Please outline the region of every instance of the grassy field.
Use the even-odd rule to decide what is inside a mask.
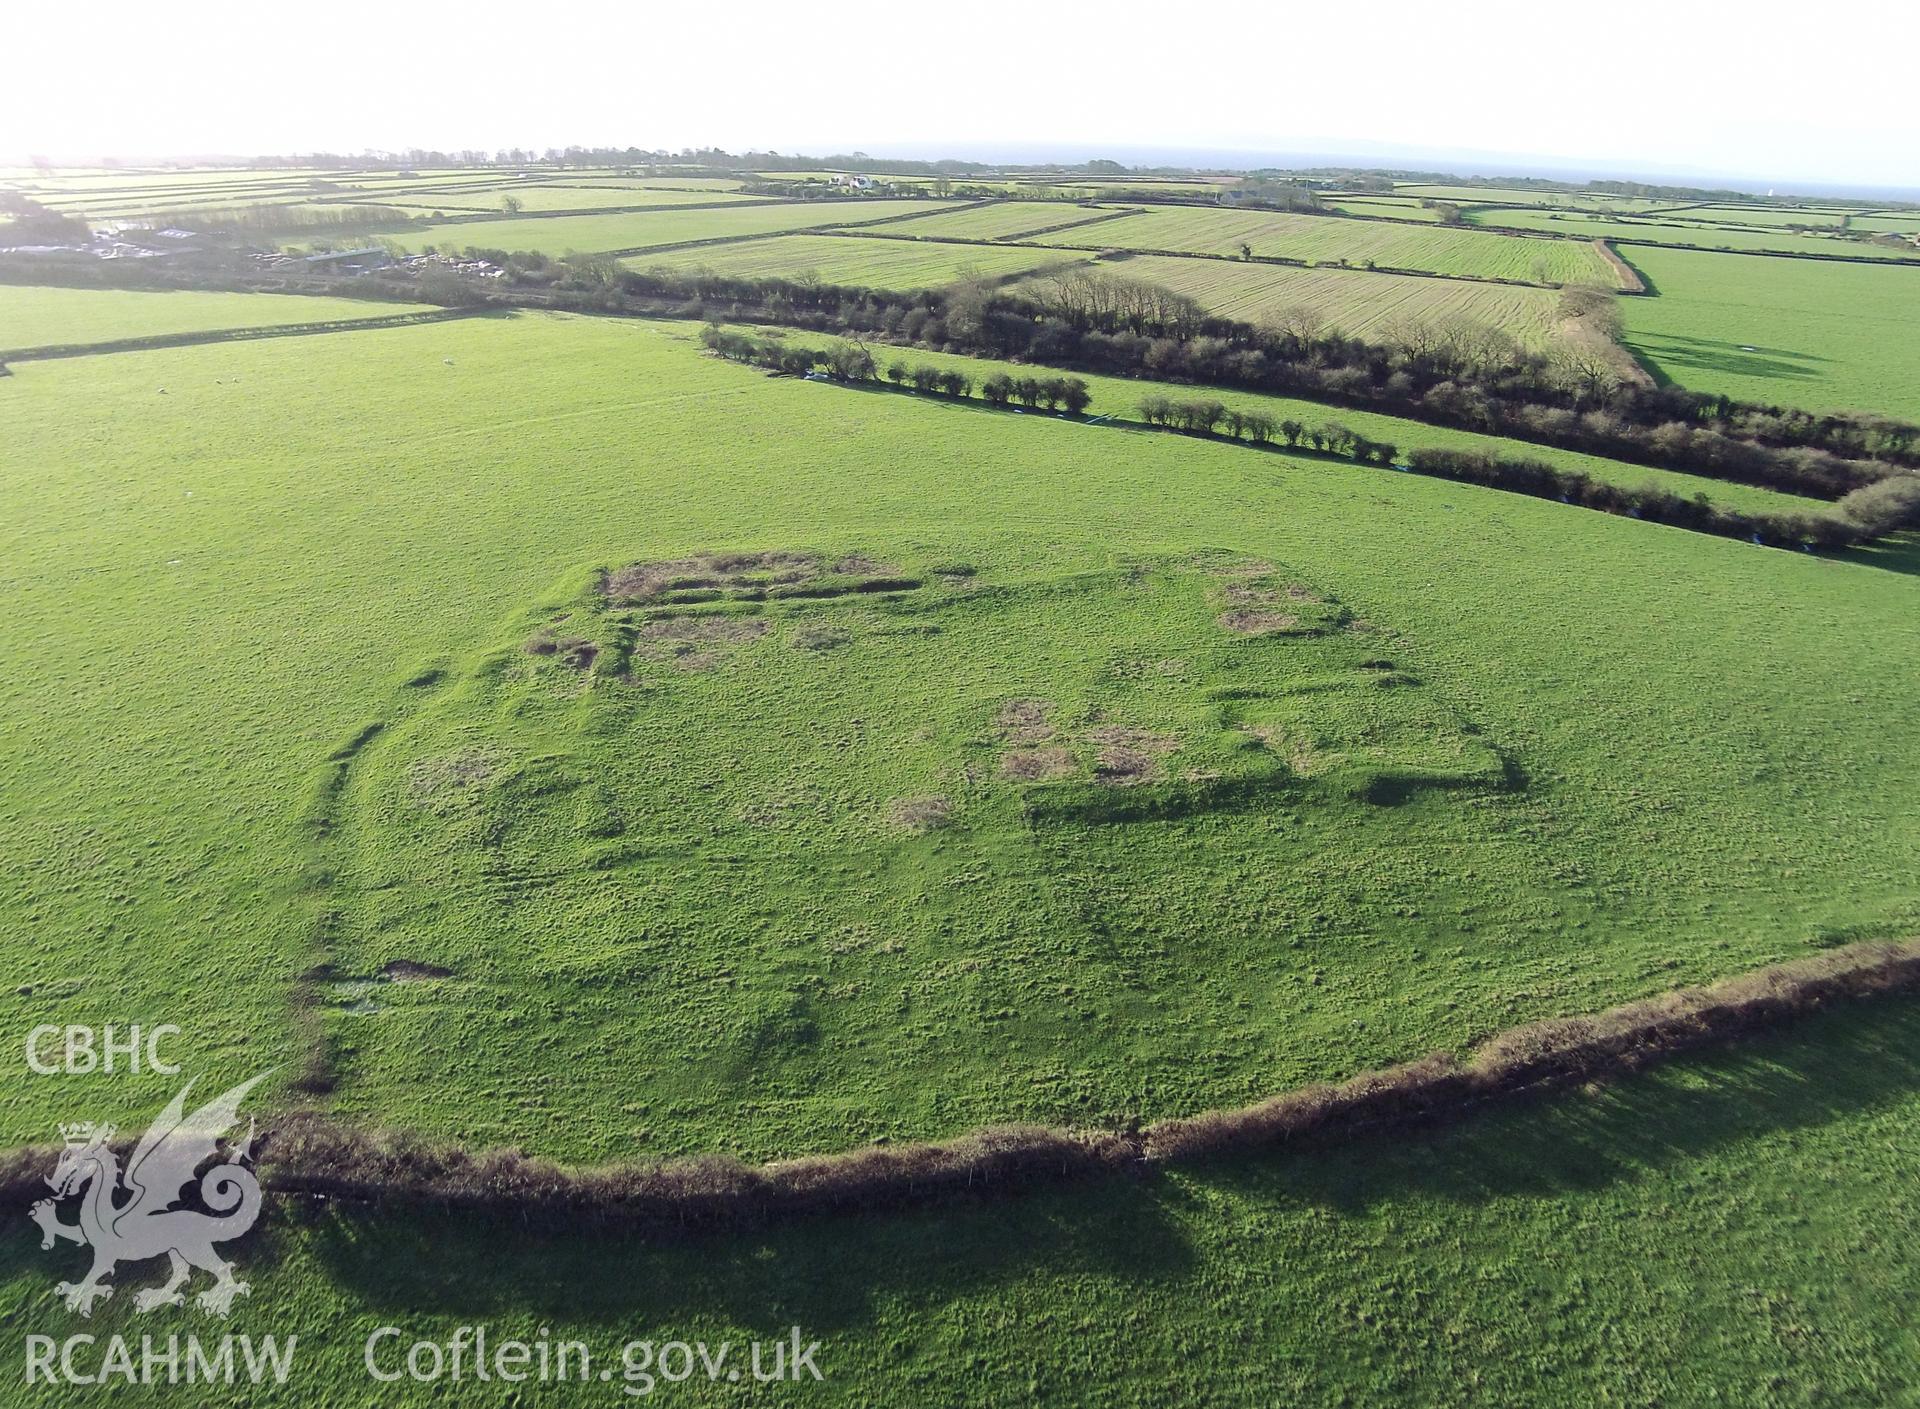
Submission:
[[[1650,279],[1659,297],[1623,299],[1628,345],[1652,369],[1686,386],[1770,404],[1880,412],[1910,419],[1920,416],[1920,349],[1911,334],[1920,316],[1920,270],[1899,267],[1748,257],[1635,246],[1623,252]]]
[[[666,1238],[605,1227],[546,1231],[423,1211],[377,1218],[340,1208],[271,1216],[238,1251],[254,1291],[234,1306],[233,1332],[300,1336],[294,1378],[250,1393],[250,1404],[417,1405],[418,1386],[374,1384],[361,1368],[365,1340],[382,1325],[443,1344],[459,1326],[486,1321],[493,1336],[581,1340],[593,1355],[588,1381],[544,1385],[528,1395],[542,1404],[601,1406],[622,1400],[620,1347],[629,1340],[773,1341],[801,1326],[823,1380],[788,1392],[791,1402],[1005,1404],[1010,1384],[1029,1403],[1552,1405],[1743,1402],[1785,1406],[1901,1403],[1920,1352],[1906,1309],[1920,1293],[1920,1164],[1910,1132],[1920,1117],[1920,1018],[1911,1006],[1832,1014],[1780,1037],[1553,1102],[1485,1114],[1455,1129],[1229,1163],[1148,1182],[1117,1181],[912,1213],[822,1219],[729,1237]],[[22,1217],[0,1232],[0,1309],[16,1332],[68,1336],[78,1323],[56,1309],[48,1288],[80,1255],[43,1253]],[[654,1379],[655,1397],[696,1404],[739,1403],[741,1391],[698,1372],[683,1384]],[[120,1297],[102,1306],[87,1330],[137,1338],[153,1328]],[[143,1403],[205,1404],[206,1389],[144,1389]]]
[[[985,246],[822,235],[790,235],[758,240],[632,256],[625,262],[634,269],[706,270],[745,277],[817,277],[821,282],[902,290],[943,286],[964,278],[1001,276],[1086,262],[1086,256],[1072,252],[1020,247],[1000,248]]]
[[[723,1148],[764,1155],[939,1132],[1008,1116],[1103,1121],[1228,1101],[1792,954],[1834,937],[1910,929],[1920,844],[1896,809],[1916,784],[1916,577],[1695,536],[1503,494],[1215,445],[763,377],[701,356],[685,325],[532,317],[21,365],[0,387],[13,430],[0,453],[8,634],[0,766],[14,1004],[44,1021],[177,1020],[206,1059],[255,1067],[291,1061],[290,978],[325,955],[337,979],[322,997],[346,1112],[575,1157]],[[603,600],[594,572],[715,552],[811,554],[821,588],[890,571],[918,586],[768,601]],[[156,1094],[153,1082],[40,1084],[8,1077],[7,1138],[32,1138],[83,1095],[117,1118]],[[444,981],[382,982],[395,960],[446,966]],[[1218,620],[1243,608],[1271,629],[1248,635]],[[591,672],[574,669],[574,637],[602,648]]]
[[[941,207],[934,201],[863,199],[807,201],[729,209],[647,212],[628,214],[536,217],[417,226],[400,237],[400,244],[414,250],[482,248],[539,250],[549,254],[633,250],[660,245],[778,233],[791,230],[853,224]]]
[[[1438,223],[1439,212],[1423,203],[1418,197],[1352,196],[1323,198],[1323,203],[1332,209],[1351,215],[1388,217],[1395,219]]]
[[[1911,234],[1920,231],[1920,210],[1901,213],[1855,216],[1850,223],[1852,229]]]
[[[1664,214],[1627,220],[1609,220],[1556,212],[1493,209],[1471,212],[1468,218],[1477,226],[1541,230],[1583,237],[1599,237],[1638,242],[1698,246],[1715,250],[1779,252],[1896,260],[1920,260],[1920,250],[1912,246],[1896,247],[1817,234],[1803,234],[1783,229],[1736,228],[1698,221],[1689,222]]]
[[[35,197],[45,206],[65,213],[109,217],[184,206],[204,207],[266,204],[310,200],[316,191],[304,182],[246,187],[166,188],[153,191],[127,190],[92,192],[66,192]]]
[[[1840,229],[1844,217],[1851,212],[1846,207],[1814,207],[1734,204],[1723,205],[1668,206],[1659,212],[1663,219],[1704,222],[1718,224],[1770,226],[1784,227],[1794,225]]]
[[[1098,267],[1120,276],[1160,285],[1195,298],[1212,313],[1256,323],[1273,320],[1293,308],[1313,309],[1331,327],[1356,337],[1380,336],[1403,322],[1429,322],[1459,317],[1503,329],[1523,344],[1538,347],[1547,341],[1554,325],[1558,295],[1552,290],[1352,270],[1314,269],[1166,256],[1140,256],[1101,262]]]
[[[1791,513],[1818,512],[1830,506],[1823,501],[1757,487],[1704,478],[1501,437],[1436,426],[1418,421],[1283,397],[1095,375],[1081,375],[1092,397],[1086,415],[1138,420],[1140,399],[1154,393],[1177,399],[1215,398],[1228,408],[1265,412],[1279,421],[1293,419],[1312,426],[1334,420],[1371,439],[1391,443],[1404,452],[1417,447],[1481,451],[1540,460],[1622,486],[1657,488],[1688,497],[1703,496],[1714,502],[1756,512]],[[962,371],[978,382],[998,371],[1017,377],[1032,374],[1033,369],[1019,364],[875,344],[869,345],[882,371],[894,360]],[[782,337],[796,345],[827,347],[837,340],[825,335],[743,325],[741,330],[757,335]],[[1378,471],[1354,470],[1362,475]]]
[[[145,292],[0,285],[0,352],[67,343],[90,343],[169,334],[368,318],[423,311],[424,305],[286,295],[190,291]]]
[[[1197,208],[1161,208],[1103,223],[1085,232],[1073,230],[1036,237],[1040,242],[1232,255],[1247,244],[1256,256],[1281,256],[1321,264],[1342,262],[1361,267],[1367,263],[1446,274],[1558,283],[1585,282],[1613,287],[1615,276],[1599,255],[1583,242],[1542,240],[1451,228],[1417,229],[1395,224],[1345,221],[1339,218]]]
[[[339,1083],[320,1103],[337,1115],[580,1161],[719,1150],[762,1159],[1029,1119],[1109,1126],[1235,1102],[1860,938],[1920,932],[1920,575],[1907,548],[1825,560],[1384,470],[901,393],[776,378],[702,354],[693,322],[529,314],[16,364],[0,384],[0,997],[16,1037],[36,1023],[178,1023],[176,1050],[204,1087],[270,1070],[268,1108],[316,1055]],[[443,1342],[459,1325],[585,1341],[617,1378],[622,1341],[819,1339],[823,1382],[791,1396],[844,1404],[1883,1405],[1910,1397],[1920,1345],[1908,1311],[1920,1291],[1920,1000],[1885,1000],[1632,1077],[1479,1112],[1459,1123],[1089,1185],[694,1235],[286,1202],[234,1251],[253,1289],[226,1324],[137,1314],[142,1265],[87,1324],[60,1310],[53,1286],[85,1264],[11,1216],[0,1229],[0,1316],[12,1334],[299,1333],[300,1370],[258,1405],[417,1405],[421,1390],[364,1378],[361,1342],[381,1324]],[[1633,248],[1659,296],[1621,299],[1639,354],[1688,386],[1914,413],[1917,271]],[[1110,264],[1248,318],[1307,303],[1352,333],[1459,313],[1544,338],[1555,293],[1465,281],[1143,256]],[[274,296],[0,288],[0,347],[401,313],[406,306]],[[911,287],[1078,254],[792,232],[626,260]],[[820,204],[447,224],[440,244],[607,249],[914,209],[913,203]],[[178,1084],[167,1076],[34,1078],[0,1067],[0,1142],[44,1141],[77,1115],[139,1129]],[[1227,393],[1217,399],[1413,446],[1489,447],[1759,509],[1801,500],[1306,403]],[[461,1386],[450,1402],[614,1404],[620,1383]],[[1127,412],[1152,385],[1090,377],[1094,412]],[[875,357],[991,371],[1000,365],[874,344]],[[696,1378],[665,1397],[735,1404],[743,1387]],[[903,234],[970,217],[932,201]],[[1339,230],[1494,238],[1321,218]],[[145,1400],[199,1405],[204,1388],[159,1386]]]
[[[546,183],[517,185],[440,195],[417,191],[398,196],[380,198],[381,202],[407,209],[453,212],[477,211],[502,212],[504,198],[518,199],[524,211],[535,212],[691,204],[723,205],[731,201],[748,199],[726,192],[696,189],[660,189],[636,187],[570,186]]]
[[[1067,202],[1041,201],[1012,201],[922,216],[887,227],[889,233],[930,238],[1011,239],[1048,227],[1099,222],[1109,211],[1087,209]]]
[[[1490,204],[1553,207],[1576,207],[1622,211],[1643,211],[1671,206],[1672,202],[1581,191],[1560,191],[1530,188],[1505,188],[1489,186],[1408,183],[1397,186],[1395,192],[1398,196],[1444,200],[1465,206]]]

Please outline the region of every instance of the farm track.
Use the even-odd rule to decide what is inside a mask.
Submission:
[[[1462,1060],[1444,1052],[1333,1084],[1306,1085],[1245,1107],[1162,1120],[1131,1133],[1029,1126],[984,1127],[933,1145],[883,1146],[750,1166],[718,1154],[663,1163],[565,1167],[508,1150],[472,1152],[402,1132],[367,1131],[311,1112],[295,1112],[268,1121],[258,1141],[264,1186],[279,1197],[313,1197],[372,1205],[431,1205],[522,1216],[587,1214],[668,1225],[724,1226],[837,1209],[894,1207],[1100,1176],[1148,1177],[1160,1169],[1295,1145],[1320,1146],[1384,1131],[1457,1122],[1486,1105],[1631,1075],[1678,1056],[1772,1031],[1829,1006],[1920,990],[1920,940],[1860,943],[1587,1015],[1547,1020],[1494,1034]],[[45,1195],[43,1173],[58,1153],[55,1146],[28,1146],[0,1153],[0,1205],[18,1210]],[[340,773],[371,736],[364,734],[333,758]]]
[[[1628,295],[1647,295],[1649,291],[1644,281],[1636,270],[1614,250],[1608,240],[1601,238],[1593,242],[1596,251],[1614,271],[1620,287],[1617,292]]]

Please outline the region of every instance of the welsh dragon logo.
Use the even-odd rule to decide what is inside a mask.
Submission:
[[[56,1289],[69,1309],[89,1317],[94,1303],[113,1295],[106,1281],[119,1264],[167,1256],[170,1270],[165,1283],[138,1292],[134,1305],[141,1312],[182,1304],[193,1268],[210,1272],[216,1281],[195,1298],[202,1309],[224,1317],[236,1296],[247,1294],[250,1288],[215,1251],[215,1244],[238,1238],[252,1227],[261,1209],[261,1193],[255,1174],[245,1167],[256,1131],[250,1120],[247,1138],[221,1151],[221,1136],[236,1123],[239,1103],[262,1076],[257,1076],[183,1116],[184,1105],[194,1083],[190,1080],[134,1146],[123,1173],[112,1143],[114,1126],[83,1123],[59,1126],[65,1147],[48,1182],[55,1194],[34,1204],[29,1215],[41,1229],[43,1250],[62,1239],[92,1247],[94,1263],[83,1281],[60,1283]],[[199,1199],[211,1212],[176,1206],[185,1198],[202,1164],[221,1156],[198,1180]],[[77,1193],[82,1198],[76,1225],[57,1220],[56,1203]]]

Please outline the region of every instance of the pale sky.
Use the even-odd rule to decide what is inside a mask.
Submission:
[[[12,6],[0,90],[0,158],[73,157],[603,145],[824,151],[864,148],[937,157],[1040,146],[1074,159],[1144,148],[1303,152],[1472,151],[1661,171],[1920,188],[1920,99],[1912,82],[1920,9],[1907,0],[1762,3],[1370,0],[1335,5],[1193,0],[1132,8],[976,0],[965,3],[622,3],[374,5],[96,2]]]

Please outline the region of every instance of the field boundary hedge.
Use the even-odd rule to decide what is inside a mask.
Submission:
[[[211,343],[338,332],[364,331],[435,323],[484,315],[495,311],[484,307],[459,307],[411,313],[372,316],[365,318],[159,334],[89,343],[58,344],[0,351],[0,363],[46,360]]]
[[[1616,291],[1624,295],[1646,295],[1649,289],[1639,271],[1617,253],[1606,238],[1596,238],[1593,242],[1594,247],[1601,257],[1613,269],[1619,286]]]
[[[1138,420],[1113,412],[1077,423],[1164,432],[1276,452],[1380,467],[1520,494],[1667,526],[1775,547],[1835,550],[1861,546],[1894,530],[1877,522],[1855,522],[1839,505],[1829,512],[1763,512],[1736,508],[1650,485],[1629,487],[1536,460],[1487,451],[1413,447],[1402,459],[1399,446],[1360,435],[1335,421],[1317,425],[1228,406],[1211,398],[1179,400],[1151,392],[1137,404]],[[824,367],[829,384],[882,389],[881,370],[870,353],[854,344],[825,349],[728,333],[710,324],[703,334],[704,345],[721,357],[788,375],[804,376]],[[1084,381],[1074,377],[1011,377],[1003,373],[985,377],[978,385],[985,406],[1006,410],[1018,399],[1024,407],[1081,416],[1089,400]],[[896,358],[885,374],[896,388],[963,402],[972,401],[976,383],[971,375],[932,367],[910,368]],[[1894,527],[1911,512],[1900,506]]]
[[[1461,1119],[1485,1103],[1631,1074],[1678,1055],[1782,1026],[1830,1005],[1920,989],[1920,939],[1859,943],[1586,1015],[1543,1020],[1495,1033],[1462,1058],[1446,1051],[1337,1082],[1305,1085],[1248,1106],[1163,1120],[1129,1132],[1020,1125],[985,1126],[945,1141],[867,1148],[752,1165],[721,1155],[569,1167],[510,1149],[471,1151],[409,1132],[360,1128],[308,1110],[272,1118],[255,1142],[264,1185],[274,1193],[380,1205],[428,1205],[508,1214],[610,1217],[670,1225],[720,1226],[837,1209],[896,1207],[961,1195],[1115,1174],[1142,1176],[1231,1154],[1326,1142],[1367,1132]],[[0,1156],[0,1206],[18,1210],[43,1197],[58,1146],[19,1147]]]

